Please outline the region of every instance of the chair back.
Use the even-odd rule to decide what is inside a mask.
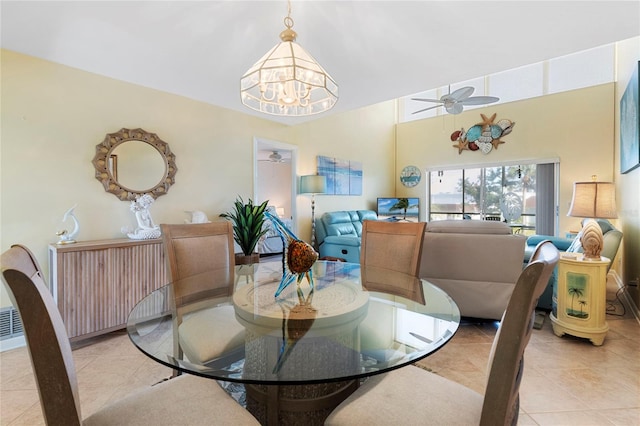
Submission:
[[[414,276],[418,276],[426,222],[392,222],[367,220],[363,222],[360,262],[362,266],[372,266],[405,273]]]
[[[233,229],[231,223],[227,221],[220,221],[211,223],[197,224],[160,224],[161,228],[166,260],[171,281],[176,281],[205,272],[214,271],[228,271],[228,275],[225,281],[233,287],[234,281],[234,273],[235,259],[233,239]]]
[[[519,405],[519,386],[523,371],[523,355],[529,340],[534,321],[534,311],[540,296],[544,290],[559,258],[559,252],[550,241],[542,241],[536,248],[529,263],[522,272],[517,282],[496,334],[489,362],[489,372],[482,411],[480,425],[490,426],[503,425],[513,425],[517,424]]]
[[[184,315],[202,309],[206,309],[208,305],[201,306],[190,303],[190,297],[201,292],[208,292],[216,296],[230,296],[233,292],[235,281],[235,258],[233,240],[233,229],[230,221],[220,221],[202,224],[160,224],[169,276],[172,282],[173,299],[175,312],[173,319],[173,353],[176,360],[182,360],[184,355],[183,346],[179,337],[179,328],[183,321]],[[207,279],[200,279],[199,274],[208,273]],[[179,375],[179,371],[174,369],[173,375]]]
[[[20,313],[27,344],[39,393],[41,406],[46,423],[50,425],[80,425],[82,420],[78,392],[78,387],[71,349],[64,323],[51,294],[46,286],[36,259],[28,248],[20,245],[13,245],[10,249],[3,253],[0,260],[3,279],[9,290],[9,294],[14,305]]]

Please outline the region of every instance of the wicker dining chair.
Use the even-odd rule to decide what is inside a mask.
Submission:
[[[483,426],[513,425],[517,423],[519,407],[519,387],[523,369],[523,355],[532,330],[534,309],[559,258],[558,252],[551,242],[545,241],[539,244],[530,262],[520,275],[495,337],[489,360],[489,372],[484,396],[458,383],[416,367],[410,366],[370,378],[357,390],[334,410],[325,423],[329,425],[378,425],[401,424],[440,425],[464,425],[479,424]]]
[[[178,360],[183,360],[183,353],[191,363],[203,364],[235,348],[238,353],[243,351],[245,339],[245,328],[237,321],[231,304],[216,306],[219,301],[232,295],[235,283],[235,266],[232,224],[226,220],[202,224],[160,224],[168,270],[173,287],[176,314],[174,318],[174,357]],[[211,296],[207,305],[180,304],[180,300],[188,300],[188,294],[203,291],[210,292]],[[197,276],[208,273],[207,279],[189,280],[189,277]],[[211,334],[216,333],[215,340]]]
[[[364,220],[362,229],[360,263],[363,267],[368,266],[378,267],[417,276],[419,271],[425,227],[426,222],[392,222]]]
[[[46,424],[72,426],[82,424],[86,426],[105,425],[167,425],[186,424],[190,425],[215,423],[257,425],[257,420],[222,389],[216,381],[189,375],[185,375],[162,382],[118,400],[98,410],[86,418],[82,418],[78,385],[72,351],[62,318],[44,280],[37,261],[31,252],[25,246],[15,245],[1,255],[2,277],[8,288],[10,296],[21,317],[34,374],[39,393],[42,411]]]

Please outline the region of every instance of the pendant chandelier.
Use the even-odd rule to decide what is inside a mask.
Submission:
[[[294,23],[291,17],[291,5],[289,0],[288,5],[288,15],[284,18],[285,30],[281,32],[280,37],[282,41],[267,53],[246,72],[241,79],[241,99],[243,104],[252,109],[268,114],[284,116],[303,116],[320,113],[331,109],[338,99],[338,87],[336,83],[308,52],[295,42],[297,34],[292,29]]]

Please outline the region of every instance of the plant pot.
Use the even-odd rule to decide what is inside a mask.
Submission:
[[[238,265],[250,264],[259,263],[260,258],[258,253],[253,253],[250,255],[245,255],[242,253],[236,253],[235,256],[235,264]]]

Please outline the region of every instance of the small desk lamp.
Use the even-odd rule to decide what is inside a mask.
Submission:
[[[567,216],[589,218],[585,221],[582,229],[577,237],[582,245],[585,259],[600,260],[600,256],[603,246],[603,236],[601,228],[594,218],[600,218],[613,219],[617,218],[615,194],[615,185],[611,182],[597,182],[594,174],[592,182],[575,182],[574,186],[572,202]]]
[[[315,200],[314,198],[315,194],[322,194],[326,192],[326,177],[318,175],[307,175],[301,176],[300,183],[300,194],[311,194],[311,205],[312,215],[311,219],[312,223],[311,245],[315,250]]]

